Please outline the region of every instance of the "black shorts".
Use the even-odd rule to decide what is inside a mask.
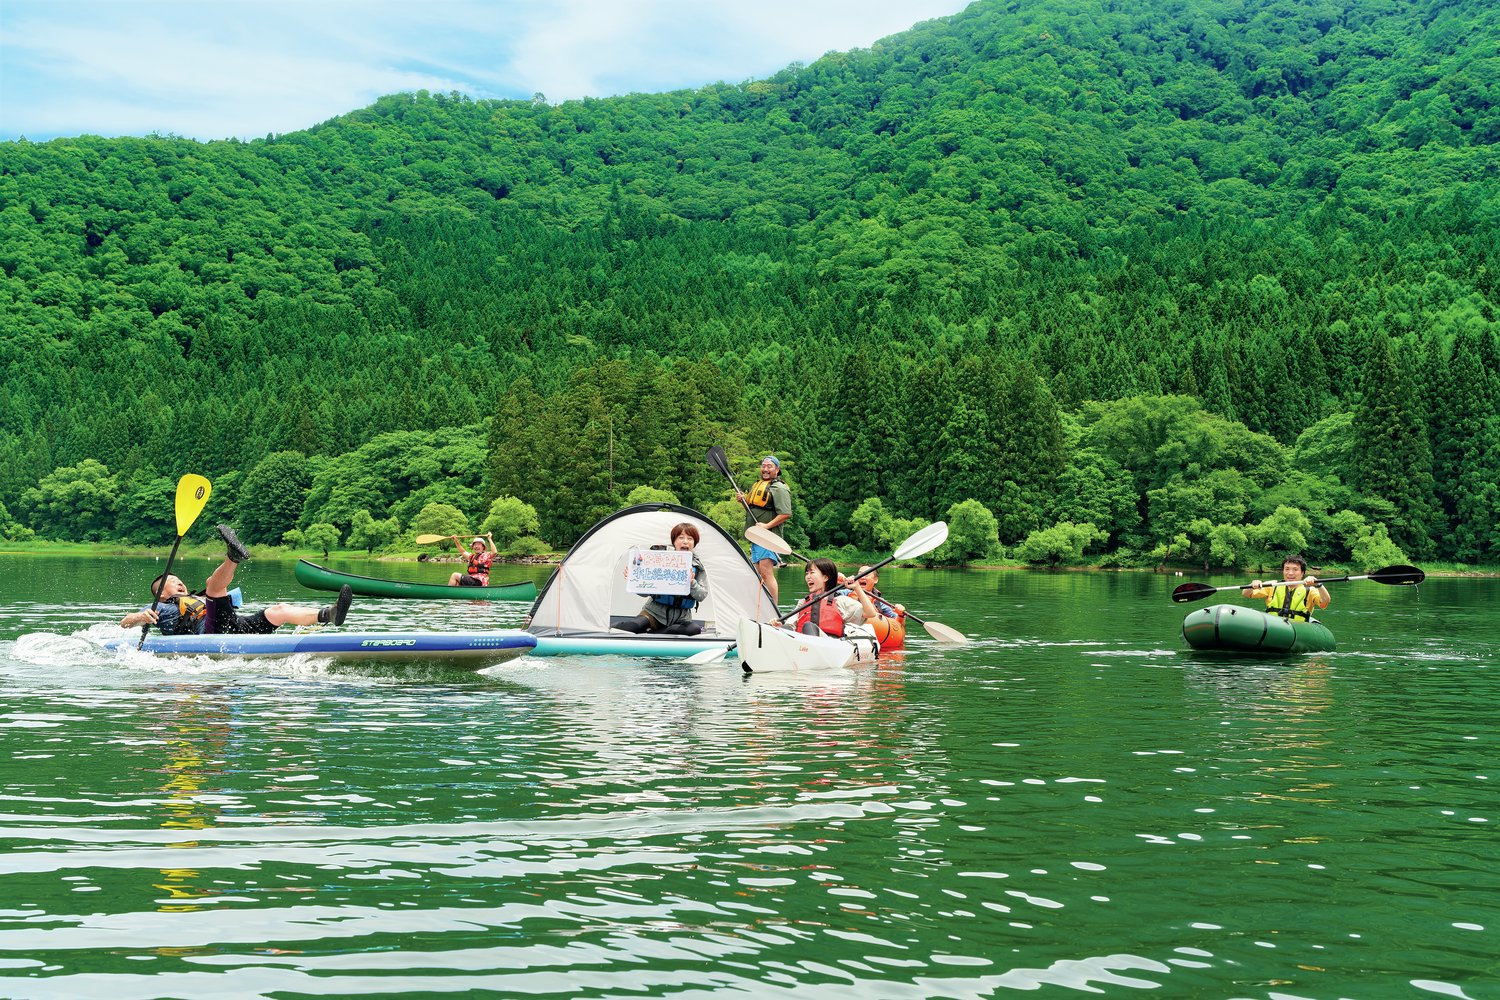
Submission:
[[[209,614],[211,619],[209,631],[216,634],[262,634],[274,632],[277,626],[269,622],[263,610],[250,615],[241,615],[236,612],[231,597],[225,597],[207,598],[210,605]]]
[[[464,587],[486,587],[487,583],[473,576],[466,574],[461,574],[459,580],[459,586]]]

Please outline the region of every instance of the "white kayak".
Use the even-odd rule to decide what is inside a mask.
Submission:
[[[847,626],[845,637],[806,635],[770,624],[743,618],[739,620],[737,634],[737,650],[744,672],[801,671],[842,667],[854,663],[875,661],[878,650],[878,642],[869,626]]]

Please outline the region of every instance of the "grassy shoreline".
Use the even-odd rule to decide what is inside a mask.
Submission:
[[[0,542],[0,555],[40,555],[64,557],[165,557],[171,552],[171,546],[146,546],[104,542],[87,543],[60,541],[33,540]],[[454,552],[438,553],[414,548],[409,550],[376,551],[332,549],[325,558],[356,561],[417,561],[420,555],[447,557],[436,561],[462,561]],[[325,557],[322,549],[259,545],[252,545],[248,547],[252,559],[296,562],[299,558],[322,563]],[[180,546],[177,557],[199,559],[224,556],[224,544],[215,538],[208,542]],[[560,560],[562,552],[535,558]],[[497,561],[511,562],[497,556]]]
[[[87,543],[39,540],[0,543],[0,555],[36,555],[66,557],[165,557],[170,551],[170,546],[139,546],[105,542]],[[1433,562],[1421,566],[1428,577],[1500,577],[1500,565]],[[416,561],[422,550],[382,551],[371,553],[361,550],[330,550],[327,558],[354,561]],[[323,550],[256,545],[250,547],[252,558],[294,561],[301,559],[324,560]],[[1172,562],[1161,571],[1165,575],[1202,578],[1252,575],[1260,570],[1215,568],[1205,573],[1200,565]],[[885,559],[886,553],[849,553],[836,550],[831,552],[811,552],[813,558],[826,555],[841,566],[857,566]],[[1100,572],[1155,573],[1155,567],[1104,567],[1086,562],[1079,565],[1060,567],[1056,572]],[[222,542],[214,541],[181,547],[178,556],[201,559],[223,554]],[[1027,569],[1037,571],[1046,570],[1021,563],[1003,561],[995,563],[973,563],[967,568],[978,571]],[[1319,572],[1325,576],[1360,572],[1358,568],[1328,562]],[[561,559],[562,552],[536,557],[551,563]],[[918,563],[904,563],[902,567],[915,568]]]

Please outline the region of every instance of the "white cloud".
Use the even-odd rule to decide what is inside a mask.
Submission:
[[[25,134],[34,140],[87,132],[110,135],[169,131],[202,139],[292,131],[366,105],[381,94],[420,89],[463,92],[475,97],[527,97],[540,90],[551,100],[676,89],[769,75],[795,60],[810,62],[829,50],[864,46],[921,20],[949,13],[960,0],[764,0],[758,4],[675,0],[558,0],[554,2],[457,2],[441,4],[322,2],[23,2],[0,3],[0,139]]]

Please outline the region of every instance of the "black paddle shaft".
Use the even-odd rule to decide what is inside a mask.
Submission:
[[[844,587],[864,577],[897,560],[898,556],[894,555],[888,558],[851,578],[843,584],[837,586]],[[806,600],[790,611],[775,620],[783,621],[799,613],[803,609],[812,605],[823,599],[828,595],[824,593]]]
[[[1425,578],[1424,572],[1413,566],[1399,565],[1389,567],[1364,575],[1348,575],[1317,580],[1319,585],[1367,579],[1381,584],[1399,586],[1414,586],[1421,583]],[[1216,588],[1200,583],[1186,583],[1176,588],[1171,595],[1174,603],[1184,603],[1199,600],[1223,591],[1251,588],[1251,583]],[[1290,582],[1272,582],[1269,586],[1286,585],[1297,585]]]
[[[165,585],[165,580],[168,575],[183,536],[179,535],[174,543],[166,566],[158,580],[150,609],[154,611]],[[138,651],[143,648],[145,640],[148,634],[151,621],[143,621],[141,638],[138,644]]]

